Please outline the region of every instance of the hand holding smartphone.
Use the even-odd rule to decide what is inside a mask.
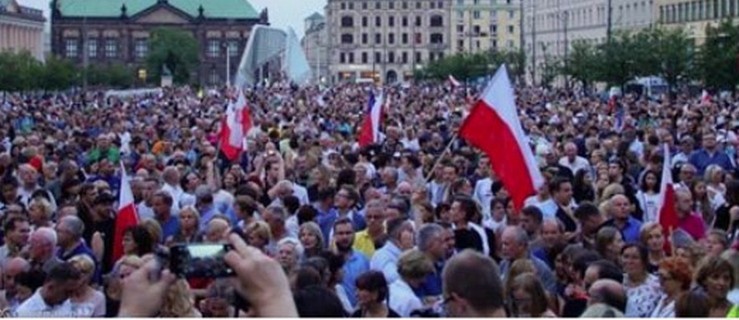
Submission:
[[[226,253],[232,250],[231,245],[225,244],[177,244],[170,249],[169,267],[172,272],[179,277],[184,278],[221,278],[234,276],[234,272],[232,268],[228,266],[224,260]]]

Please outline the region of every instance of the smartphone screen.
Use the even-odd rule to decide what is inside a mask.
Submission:
[[[230,245],[220,244],[182,244],[171,247],[170,264],[171,271],[182,278],[215,278],[228,277],[234,275],[233,271],[225,262],[223,258],[227,252],[231,250]]]

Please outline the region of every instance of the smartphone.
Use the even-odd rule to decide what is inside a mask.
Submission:
[[[224,261],[225,254],[233,248],[229,245],[225,244],[177,244],[170,249],[169,267],[172,272],[179,277],[188,279],[191,278],[220,278],[233,276],[234,272]]]

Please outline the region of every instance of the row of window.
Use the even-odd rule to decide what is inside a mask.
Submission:
[[[113,38],[103,39],[91,38],[87,40],[87,54],[89,58],[96,58],[100,57],[111,58],[118,58],[119,52],[118,39]],[[65,39],[65,56],[69,58],[76,58],[82,55],[80,51],[80,40],[75,38]],[[141,60],[147,56],[149,48],[148,39],[144,38],[134,39],[134,57]],[[223,40],[208,40],[206,55],[211,58],[216,58],[220,56],[223,45]],[[240,40],[227,40],[228,44],[228,49],[232,57],[240,55],[239,48],[240,44]],[[103,52],[99,52],[102,47]]]
[[[482,15],[483,17],[482,11],[478,10],[472,10],[471,12],[473,20],[474,19],[482,19]],[[456,11],[456,14],[457,20],[464,20],[465,16],[465,11]],[[497,17],[498,11],[494,10],[490,10],[488,11],[489,13],[490,19],[494,20],[498,18]],[[513,10],[507,10],[509,18],[510,19],[514,19],[515,17],[515,11]]]
[[[444,37],[442,33],[432,33],[429,37],[429,43],[434,44],[442,44],[444,41]],[[349,33],[341,34],[340,40],[341,44],[355,44],[354,35]],[[396,40],[395,33],[389,33],[386,38],[387,40],[387,44],[392,45],[396,44]],[[409,33],[402,33],[400,38],[400,44],[404,45],[409,44]],[[383,35],[380,33],[374,33],[374,44],[383,44]],[[414,33],[414,44],[423,44],[423,37],[421,33]],[[361,44],[369,44],[369,33],[361,33]]]
[[[474,25],[472,28],[472,35],[481,36],[486,36],[486,32],[481,29],[483,28],[479,25]],[[492,35],[496,34],[498,30],[498,24],[490,24],[487,31]],[[465,25],[456,25],[456,33],[465,33]],[[512,25],[507,26],[507,32],[512,35],[515,31],[515,27],[516,26]]]
[[[374,1],[374,10],[389,9],[396,9],[396,1]],[[340,2],[340,10],[355,10],[355,2]],[[430,1],[428,8],[431,9],[444,9],[444,1]],[[367,1],[363,1],[360,5],[357,6],[357,9],[367,10],[371,7]],[[409,9],[411,5],[409,5],[408,1],[404,1],[399,4],[398,9]],[[415,9],[423,9],[423,5],[424,1],[415,1]],[[384,7],[383,4],[387,4]]]
[[[503,4],[504,3],[508,5],[509,5],[513,4],[512,0],[457,0],[456,2],[458,6],[462,6],[466,3],[470,3],[470,2],[474,5],[478,5],[483,4],[487,2],[491,5]]]
[[[364,64],[373,63],[395,63],[408,64],[411,53],[404,51],[398,52],[390,51],[386,53],[386,60],[383,62],[383,52],[379,51],[374,51],[374,58],[371,62],[370,59],[370,52],[361,52],[359,56],[359,60],[355,62],[355,56],[353,52],[344,53],[346,52],[339,53],[339,64],[353,64],[357,62]],[[428,61],[440,60],[444,58],[444,52],[428,52]],[[415,63],[423,63],[423,56],[422,52],[415,52]]]
[[[728,17],[734,17],[739,16],[739,0],[700,0],[698,1],[690,1],[682,3],[659,6],[660,21],[667,23],[677,23],[690,21],[709,20]]]
[[[444,18],[440,15],[432,15],[429,22],[429,27],[444,27]],[[340,23],[341,27],[354,28],[354,18],[351,16],[342,16]],[[396,16],[389,16],[387,19],[387,26],[391,27],[395,27],[396,21]],[[409,27],[409,21],[408,16],[402,16],[400,25],[403,27]],[[414,20],[414,26],[421,27],[422,25],[422,16],[415,16]],[[367,16],[363,16],[361,20],[361,27],[369,27],[369,19]],[[382,27],[382,17],[376,16],[374,20],[374,27]]]
[[[497,49],[498,47],[498,41],[494,39],[490,39],[490,46],[487,48],[482,47],[483,42],[480,40],[476,40],[472,42],[469,42],[465,45],[465,40],[458,40],[456,50],[461,53],[469,50],[470,49],[476,49],[472,51],[478,51],[482,49]],[[507,49],[515,49],[515,44],[513,40],[507,40],[505,44]],[[470,48],[470,43],[473,45]]]

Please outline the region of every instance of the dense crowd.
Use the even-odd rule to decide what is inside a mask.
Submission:
[[[516,209],[485,155],[456,136],[472,105],[475,89],[454,88],[440,83],[382,87],[385,98],[381,142],[364,148],[356,142],[372,88],[366,84],[300,88],[281,84],[245,90],[254,125],[244,140],[244,150],[236,161],[229,161],[220,153],[219,134],[231,90],[197,92],[185,87],[126,97],[94,92],[39,95],[3,94],[0,104],[0,218],[2,222],[0,305],[6,316],[38,317],[107,316],[216,317],[233,316],[412,317],[456,316],[539,317],[619,316],[636,317],[722,317],[739,315],[739,237],[739,173],[737,165],[739,103],[729,95],[713,102],[685,96],[652,100],[630,94],[608,101],[596,96],[532,88],[516,89],[519,117],[546,182],[522,207]],[[224,258],[236,275],[230,278],[181,278],[166,269],[167,248],[187,243],[230,244],[233,249]],[[673,170],[678,230],[663,230],[658,220],[662,166],[666,160]],[[116,231],[116,217],[123,178],[130,183],[140,223]],[[113,254],[115,232],[123,232],[123,256]],[[669,145],[669,158],[664,158],[663,145]],[[507,155],[499,154],[494,161],[505,161]]]

